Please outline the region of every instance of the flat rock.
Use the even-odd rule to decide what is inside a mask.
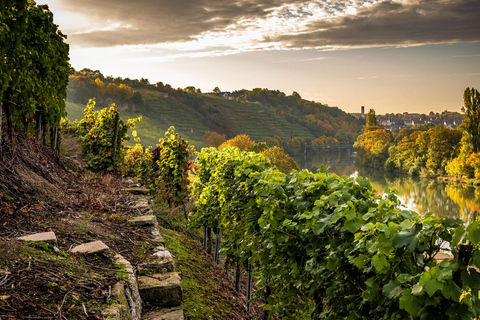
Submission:
[[[154,225],[151,229],[151,233],[153,237],[153,241],[158,244],[162,244],[162,246],[165,242],[158,229],[157,225]]]
[[[42,241],[46,242],[55,243],[57,240],[56,236],[54,232],[50,231],[51,232],[46,232],[33,234],[17,238],[18,240],[29,241],[33,241],[37,242],[38,241]]]
[[[114,298],[115,302],[106,309],[102,311],[102,315],[104,316],[106,320],[131,320],[132,318],[128,301],[125,293],[125,289],[123,283],[119,282],[113,286],[112,291],[112,297]]]
[[[137,268],[140,274],[155,274],[166,273],[175,271],[175,263],[173,257],[170,252],[163,247],[158,247],[156,252],[153,254],[154,258],[149,260],[138,265]]]
[[[173,308],[164,308],[156,310],[151,311],[143,315],[142,319],[145,320],[184,320],[184,316],[183,311],[181,307],[175,307]]]
[[[129,281],[128,289],[124,292],[126,292],[127,299],[129,302],[131,317],[132,320],[137,320],[141,319],[142,309],[142,303],[138,288],[137,278],[136,277],[135,272],[130,262],[125,259],[122,255],[116,254],[113,258],[116,265],[122,269],[124,268]]]
[[[149,205],[148,200],[144,200],[146,199],[137,201],[134,207],[136,209],[140,210],[149,209]]]
[[[178,273],[174,272],[162,274],[156,274],[149,276],[140,276],[138,279],[139,290],[142,300],[146,303],[154,306],[167,307],[178,306],[182,303],[183,297],[181,283],[181,279]]]
[[[109,250],[109,247],[101,241],[95,241],[87,243],[75,247],[70,251],[73,253],[78,253],[93,254],[98,253],[105,252]]]
[[[154,215],[145,215],[143,216],[139,216],[128,220],[129,224],[133,225],[144,226],[148,226],[155,225],[156,221],[156,216]]]
[[[133,194],[138,195],[148,195],[150,192],[150,190],[144,187],[136,187],[134,188],[125,188],[124,190]]]

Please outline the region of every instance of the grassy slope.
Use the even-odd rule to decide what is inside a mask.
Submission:
[[[140,91],[147,105],[137,110],[120,111],[122,119],[135,118],[142,115],[142,121],[136,124],[136,130],[141,140],[140,143],[146,146],[152,146],[157,144],[159,138],[161,138],[170,126],[174,126],[181,136],[199,148],[203,147],[202,137],[209,128],[206,124],[207,120],[200,112],[193,107],[182,103],[171,97],[166,98],[159,92],[144,89]],[[285,118],[275,113],[269,108],[257,103],[244,103],[217,97],[203,95],[206,104],[218,110],[221,121],[226,124],[234,136],[240,134],[248,134],[254,141],[261,142],[264,138],[278,135],[284,137],[314,137],[301,125],[288,123]],[[67,102],[67,111],[69,120],[75,120],[83,117],[83,105]]]

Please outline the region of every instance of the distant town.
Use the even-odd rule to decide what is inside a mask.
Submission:
[[[396,133],[403,128],[409,128],[415,125],[422,125],[433,126],[442,125],[447,128],[454,129],[458,127],[464,120],[464,115],[458,112],[455,112],[446,110],[440,113],[431,112],[428,114],[410,113],[406,112],[402,113],[389,113],[382,115],[376,115],[377,123],[386,129]],[[362,106],[362,113],[352,113],[350,114],[358,118],[365,118],[365,110]]]

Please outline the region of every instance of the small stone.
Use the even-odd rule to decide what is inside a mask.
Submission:
[[[57,241],[56,236],[54,232],[50,231],[51,232],[46,232],[33,234],[17,238],[18,240],[29,241],[36,241],[34,242],[40,241],[49,242],[53,242],[55,243]]]
[[[92,254],[104,252],[109,250],[109,247],[101,241],[93,241],[95,242],[86,243],[75,247],[70,251],[73,253],[79,253]]]
[[[128,220],[129,223],[133,225],[143,226],[147,226],[154,225],[156,221],[156,216],[154,215],[145,215],[143,216],[139,216]]]

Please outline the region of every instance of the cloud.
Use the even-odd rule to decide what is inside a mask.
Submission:
[[[201,50],[211,46],[213,55],[218,55],[221,47],[230,52],[244,52],[258,50],[319,48],[328,49],[341,47],[410,46],[425,44],[480,41],[480,20],[478,16],[480,1],[476,0],[451,1],[447,0],[345,0],[341,1],[307,0],[238,0],[234,1],[214,0],[102,0],[56,0],[61,2],[64,9],[86,18],[75,27],[69,26],[69,43],[74,46],[101,47],[138,45],[155,46],[185,46],[192,50]]]
[[[299,0],[290,0],[286,2],[279,0],[267,0],[263,1],[245,0],[230,1],[216,0],[139,0],[135,1],[127,0],[105,0],[101,1],[91,0],[62,0],[62,5],[65,9],[84,14],[87,19],[95,18],[105,22],[131,26],[132,27],[118,30],[98,30],[80,31],[70,35],[70,42],[77,45],[92,46],[102,46],[148,44],[189,41],[194,37],[206,32],[219,32],[241,20],[258,19],[267,16],[272,9],[277,8],[286,3],[293,4],[303,2]]]
[[[267,40],[270,41],[281,41],[291,48],[348,47],[397,46],[406,46],[458,42],[473,42],[480,41],[480,19],[477,18],[480,11],[480,0],[466,0],[454,1],[438,0],[434,1],[426,0],[419,1],[383,1],[357,10],[356,14],[315,21],[309,24],[301,34],[281,36]]]

